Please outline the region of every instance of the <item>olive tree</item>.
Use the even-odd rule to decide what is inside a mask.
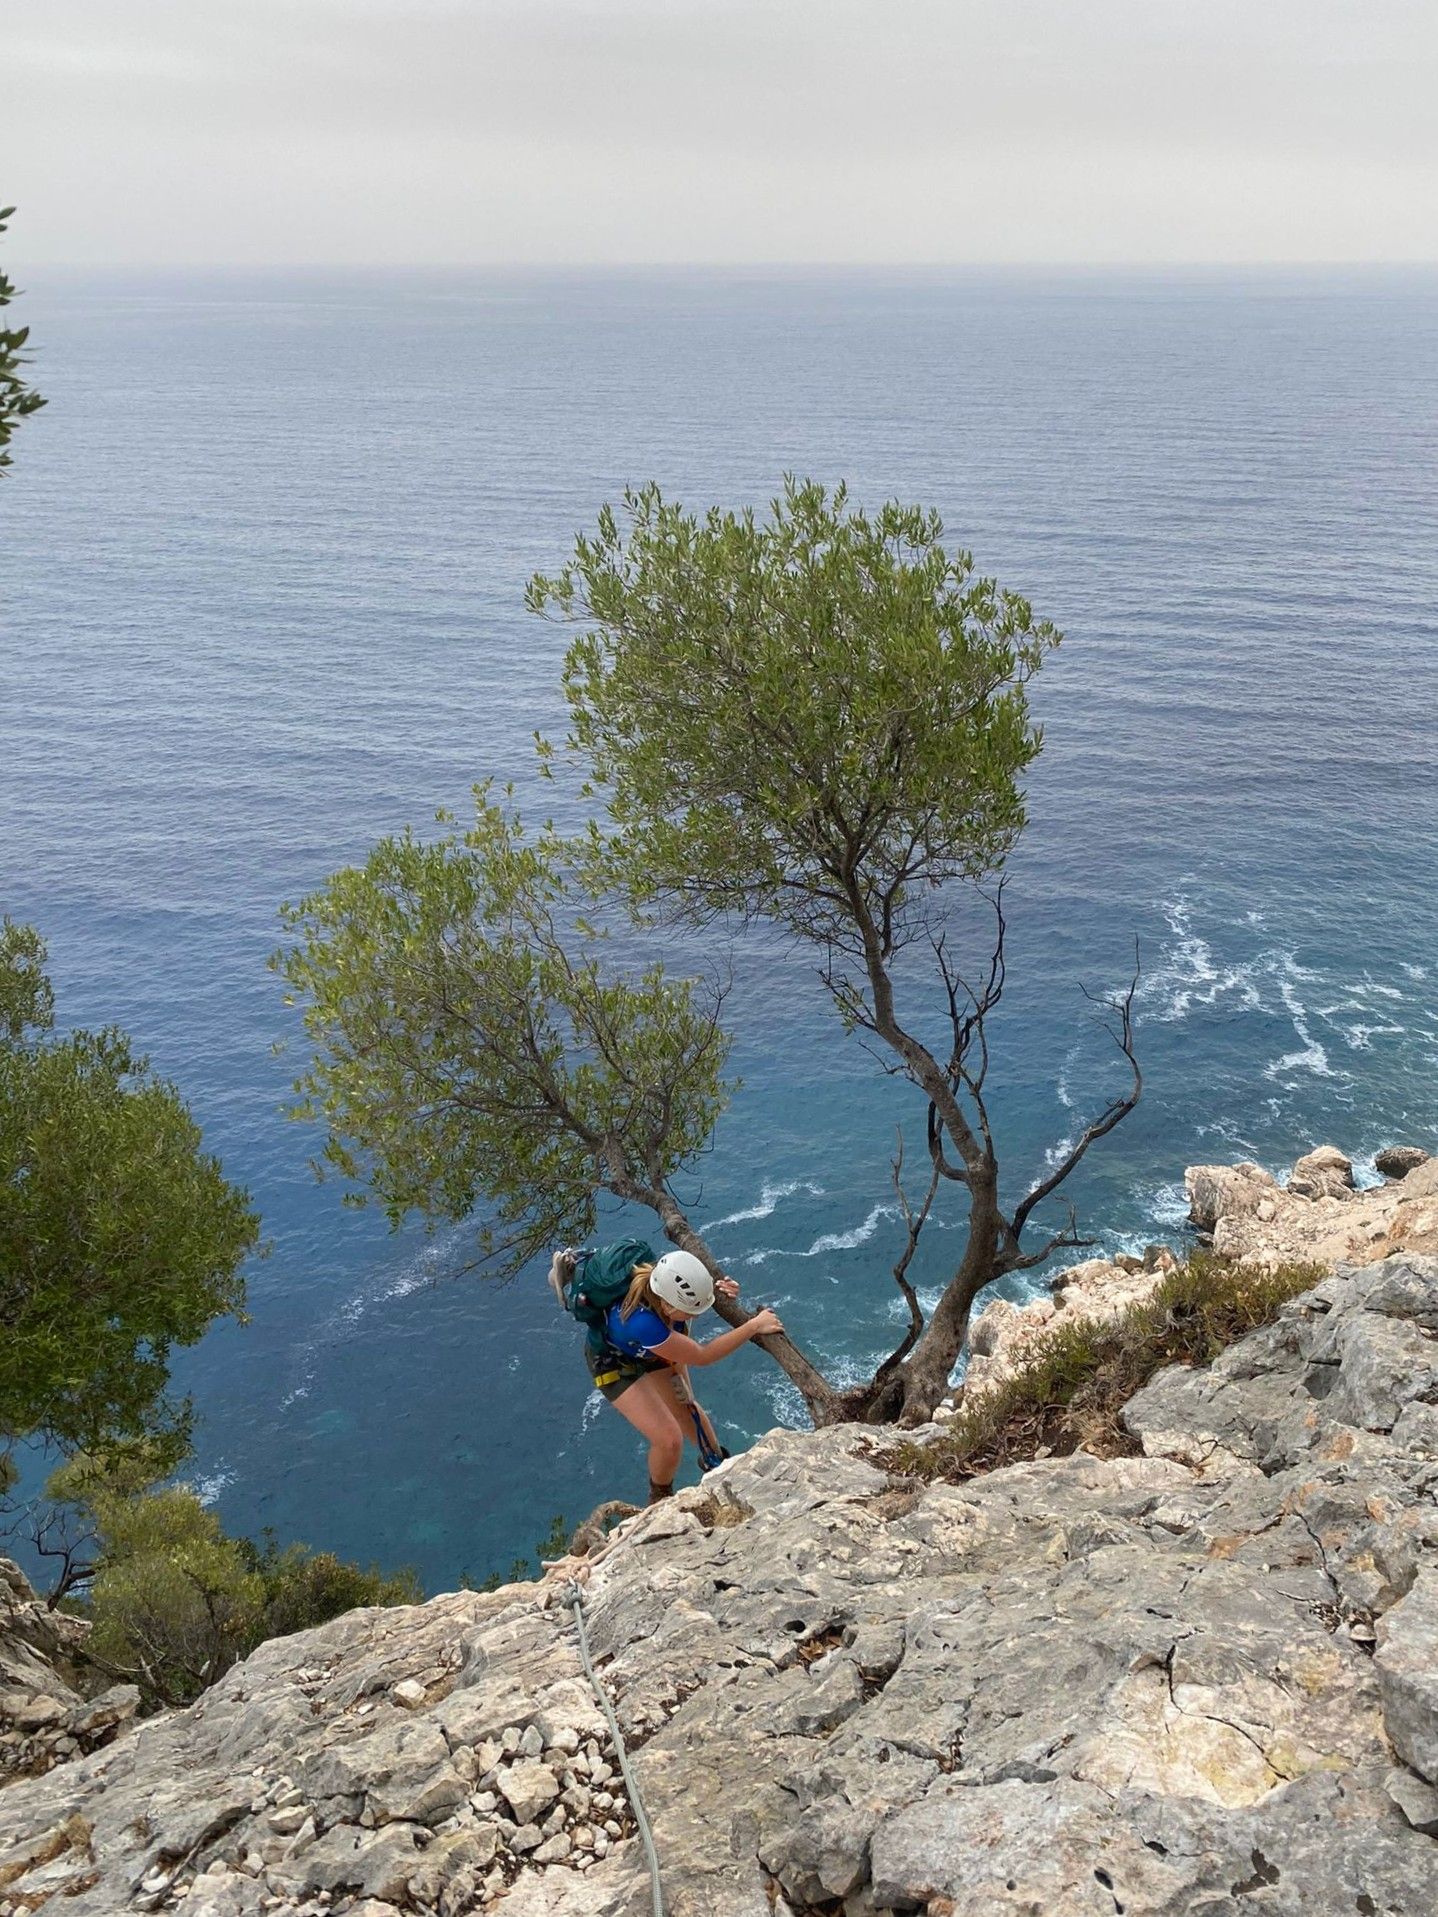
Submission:
[[[715,509],[700,517],[664,500],[656,486],[625,493],[622,512],[606,509],[562,572],[530,583],[530,608],[580,625],[564,666],[572,736],[614,825],[596,860],[636,905],[693,923],[769,921],[816,954],[819,975],[847,1029],[862,1033],[916,1089],[924,1107],[928,1168],[924,1198],[911,1204],[896,1167],[906,1237],[894,1272],[909,1308],[909,1330],[874,1379],[844,1400],[848,1416],[925,1416],[941,1395],[965,1341],[971,1305],[981,1288],[1081,1240],[1071,1220],[1029,1243],[1032,1216],[1137,1101],[1142,1085],[1133,1047],[1132,988],[1113,1004],[1113,1033],[1125,1062],[1125,1083],[1035,1184],[1007,1199],[987,1100],[990,1020],[1005,984],[1003,868],[1026,822],[1022,777],[1041,747],[1026,688],[1061,635],[1022,598],[975,572],[970,554],[946,551],[937,514],[892,503],[871,514],[851,508],[845,490],[789,481],[767,517]],[[967,1239],[938,1303],[926,1320],[906,1271],[938,1190],[958,1186],[967,1201]],[[993,906],[993,936],[982,952],[965,951],[959,905],[978,888]]]
[[[196,1342],[216,1317],[242,1310],[241,1261],[257,1241],[259,1222],[244,1191],[227,1182],[176,1088],[157,1076],[119,1030],[56,1032],[44,942],[33,927],[0,921],[0,1442],[36,1435],[65,1447],[98,1449],[140,1438],[164,1441],[172,1458],[182,1452],[190,1414],[168,1394],[170,1349]]]
[[[321,1119],[328,1132],[318,1169],[345,1177],[353,1203],[380,1203],[394,1226],[410,1215],[455,1222],[479,1214],[477,1259],[499,1275],[512,1275],[536,1256],[591,1236],[599,1193],[652,1209],[673,1241],[714,1262],[674,1195],[674,1181],[700,1155],[731,1092],[722,980],[671,977],[658,965],[625,960],[595,922],[580,868],[587,850],[546,826],[528,832],[507,795],[477,786],[473,823],[425,839],[408,829],[376,844],[363,865],[341,871],[282,915],[294,940],[273,961],[303,1013],[313,1055],[296,1081],[295,1116]],[[830,1415],[836,1394],[790,1340],[763,1340],[819,1417]]]

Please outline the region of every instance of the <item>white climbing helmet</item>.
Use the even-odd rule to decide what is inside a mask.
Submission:
[[[715,1293],[712,1276],[704,1264],[694,1255],[682,1250],[675,1250],[666,1253],[655,1262],[650,1279],[650,1286],[655,1295],[687,1318],[706,1311],[713,1305]]]

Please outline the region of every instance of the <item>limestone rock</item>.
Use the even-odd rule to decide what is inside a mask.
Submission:
[[[1271,1269],[1284,1262],[1307,1262],[1325,1266],[1375,1263],[1401,1250],[1428,1256],[1438,1254],[1438,1159],[1425,1158],[1402,1177],[1371,1189],[1356,1192],[1343,1181],[1343,1155],[1335,1153],[1336,1163],[1325,1160],[1311,1178],[1296,1179],[1285,1192],[1270,1183],[1262,1192],[1248,1179],[1249,1168],[1192,1167],[1187,1175],[1191,1193],[1201,1186],[1205,1205],[1195,1204],[1194,1215],[1213,1218],[1204,1228],[1219,1255]],[[1213,1200],[1209,1175],[1238,1181],[1232,1203],[1221,1194]]]
[[[1431,1785],[1438,1785],[1438,1562],[1437,1558],[1422,1569],[1409,1592],[1380,1619],[1375,1659],[1383,1701],[1385,1726],[1397,1754]]]
[[[560,1785],[553,1771],[539,1762],[522,1762],[512,1765],[500,1773],[497,1784],[500,1793],[508,1803],[516,1821],[522,1825],[531,1823],[554,1802],[560,1793]]]
[[[1329,1197],[1343,1199],[1355,1189],[1352,1162],[1336,1147],[1324,1145],[1314,1149],[1296,1162],[1287,1184],[1287,1190],[1292,1195],[1313,1198]]]
[[[113,1741],[132,1722],[140,1695],[133,1685],[111,1685],[84,1657],[89,1624],[47,1607],[12,1560],[0,1557],[0,1785],[11,1776],[42,1773],[73,1756]]]
[[[1396,1146],[1385,1148],[1375,1153],[1374,1167],[1384,1178],[1395,1181],[1400,1180],[1429,1160],[1430,1154],[1419,1148],[1411,1146]]]
[[[590,1557],[494,1593],[456,1593],[410,1609],[363,1611],[263,1647],[187,1710],[152,1719],[114,1744],[0,1791],[0,1902],[105,1917],[163,1906],[218,1917],[386,1917],[416,1909],[448,1917],[642,1917],[648,1880],[608,1731],[583,1677],[565,1585],[580,1570],[589,1641],[626,1736],[660,1851],[670,1917],[771,1917],[782,1910],[968,1917],[1177,1917],[1427,1911],[1434,1901],[1438,1642],[1438,1260],[1406,1253],[1336,1271],[1206,1370],[1161,1372],[1125,1412],[1143,1456],[1043,1458],[961,1484],[894,1483],[883,1461],[896,1435],[858,1427],[768,1435],[711,1482],[631,1518]],[[1277,1204],[1336,1214],[1368,1201],[1278,1195]],[[424,1699],[405,1709],[395,1687],[422,1672]],[[270,1826],[303,1811],[293,1838]]]
[[[1271,1174],[1255,1164],[1244,1162],[1234,1166],[1191,1166],[1185,1172],[1185,1189],[1189,1201],[1191,1222],[1201,1232],[1212,1235],[1220,1218],[1255,1212],[1260,1204],[1277,1193],[1278,1187]]]

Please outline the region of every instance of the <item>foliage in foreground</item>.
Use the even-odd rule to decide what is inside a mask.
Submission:
[[[1274,1319],[1285,1302],[1317,1284],[1327,1274],[1322,1266],[1290,1262],[1269,1273],[1197,1252],[1161,1282],[1151,1297],[1108,1322],[1080,1319],[1058,1326],[1039,1342],[1031,1362],[1015,1376],[957,1414],[939,1440],[928,1444],[904,1443],[890,1457],[895,1468],[911,1475],[959,1482],[1001,1466],[1084,1449],[1103,1457],[1134,1454],[1140,1447],[1121,1424],[1121,1408],[1162,1368],[1176,1364],[1204,1367],[1244,1334]]]
[[[138,1683],[149,1704],[172,1705],[187,1703],[265,1640],[314,1627],[359,1606],[422,1602],[423,1593],[412,1571],[384,1574],[296,1544],[281,1548],[270,1538],[261,1543],[226,1536],[215,1514],[184,1486],[155,1487],[154,1461],[139,1451],[101,1461],[78,1454],[52,1475],[45,1492],[72,1520],[73,1550],[94,1553],[82,1573],[87,1595],[69,1607],[92,1620],[89,1654],[113,1675]]]
[[[8,449],[11,437],[20,422],[46,404],[42,396],[26,383],[21,371],[28,359],[23,350],[28,339],[29,327],[11,328],[0,323],[0,478],[13,461]],[[12,302],[16,290],[6,274],[0,269],[0,312]],[[0,207],[0,236],[5,232],[14,207]]]
[[[167,1399],[169,1351],[197,1341],[217,1317],[242,1311],[241,1262],[257,1241],[260,1223],[246,1192],[224,1179],[218,1160],[203,1151],[201,1133],[175,1086],[156,1076],[119,1030],[56,1032],[44,942],[32,927],[0,920],[0,1441],[39,1434],[70,1450],[166,1436],[172,1463],[183,1453],[189,1409]]]

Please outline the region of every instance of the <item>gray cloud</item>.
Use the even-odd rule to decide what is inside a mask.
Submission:
[[[13,243],[22,258],[103,261],[877,260],[1432,259],[1438,251],[1438,8],[1422,0],[887,0],[198,0],[69,0],[14,23],[0,76],[0,184],[24,213]]]

